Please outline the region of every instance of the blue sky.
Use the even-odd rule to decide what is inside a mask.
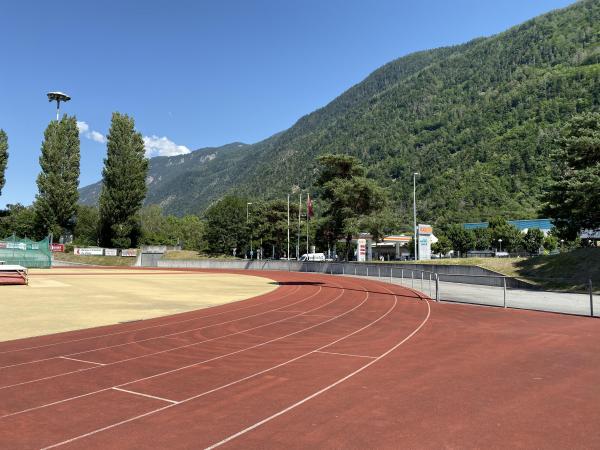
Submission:
[[[58,1],[2,2],[0,40],[2,102],[0,106],[0,125],[9,135],[10,154],[6,185],[0,198],[0,207],[10,203],[30,204],[35,197],[39,154],[44,129],[55,114],[54,106],[46,101],[45,93],[52,90],[64,91],[74,98],[61,109],[76,116],[81,123],[81,186],[100,180],[105,148],[104,140],[113,110],[133,115],[138,130],[145,136],[149,155],[172,154],[238,141],[254,143],[288,127],[305,114],[324,105],[384,63],[414,51],[461,43],[476,37],[492,35],[544,12],[569,5],[572,0],[407,0],[205,1]]]

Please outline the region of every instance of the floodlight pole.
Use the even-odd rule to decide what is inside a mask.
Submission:
[[[71,99],[68,95],[61,92],[51,92],[47,93],[47,95],[49,102],[55,101],[57,106],[56,115],[56,120],[59,121],[60,115],[60,102],[67,102]]]
[[[413,226],[414,236],[414,256],[415,262],[418,258],[417,253],[417,234],[416,211],[416,176],[420,174],[418,172],[414,172],[413,175],[413,222],[414,228]]]

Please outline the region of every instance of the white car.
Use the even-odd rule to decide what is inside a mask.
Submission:
[[[324,261],[326,260],[325,255],[324,253],[310,253],[306,254],[303,254],[300,259],[300,261]]]

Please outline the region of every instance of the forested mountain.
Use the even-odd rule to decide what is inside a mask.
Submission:
[[[600,0],[583,0],[570,7],[541,16],[495,36],[477,39],[463,45],[415,53],[386,64],[326,106],[302,118],[288,130],[253,145],[232,144],[218,149],[204,149],[185,156],[152,159],[147,203],[160,203],[170,213],[201,212],[212,202],[229,192],[265,198],[283,197],[295,185],[307,190],[315,182],[316,156],[326,153],[346,153],[359,157],[368,168],[368,175],[389,188],[395,209],[408,224],[411,216],[412,172],[421,172],[418,179],[419,217],[430,222],[483,220],[499,214],[508,218],[527,218],[537,216],[540,204],[539,195],[548,181],[552,168],[548,155],[560,124],[575,113],[600,110]],[[82,199],[92,200],[89,187],[82,190]]]

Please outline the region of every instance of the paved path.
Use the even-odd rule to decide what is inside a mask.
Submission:
[[[586,294],[555,292],[519,289],[506,289],[506,307],[534,310],[590,316],[590,295]],[[504,288],[469,284],[440,281],[439,285],[440,293],[439,297],[441,301],[456,302],[504,307]],[[409,279],[400,280],[394,278],[392,283],[414,288],[435,299],[435,282],[427,280]],[[596,293],[593,297],[593,308],[595,317],[600,317],[600,295]],[[380,278],[389,282],[389,278]]]

